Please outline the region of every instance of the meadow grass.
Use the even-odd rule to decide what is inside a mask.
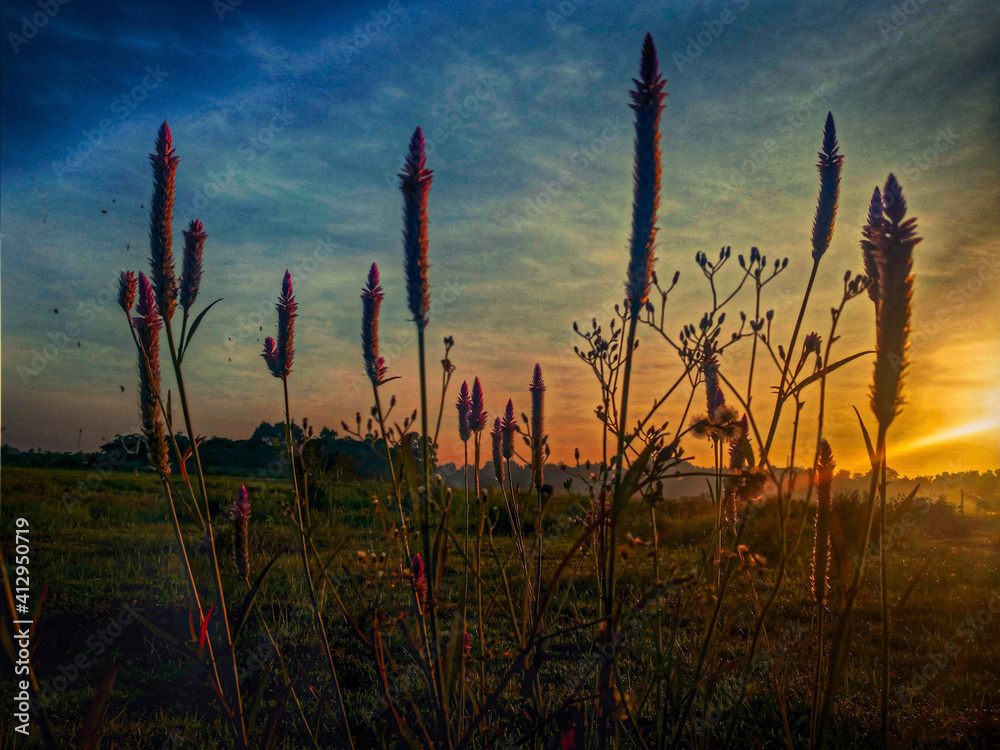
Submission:
[[[135,601],[149,619],[168,624],[180,634],[186,626],[185,589],[156,475],[111,474],[90,497],[67,509],[60,499],[87,475],[81,471],[5,468],[0,475],[5,517],[32,518],[37,579],[46,581],[49,590],[38,629],[36,659],[39,679],[47,684],[86,647],[84,635],[115,616],[123,604]],[[968,640],[956,636],[969,616],[981,611],[1000,584],[1000,572],[993,562],[1000,551],[1000,516],[957,516],[949,537],[933,521],[919,521],[893,549],[890,586],[902,592],[911,574],[929,555],[935,561],[915,588],[894,627],[891,685],[908,685],[918,670],[949,641],[957,641],[962,650],[934,682],[900,710],[900,722],[924,722],[914,747],[987,747],[1000,728],[992,703],[1000,692],[1000,615]],[[122,669],[108,709],[101,748],[214,748],[225,731],[221,718],[191,697],[202,693],[200,679],[186,662],[136,624],[51,703],[55,726],[73,737],[104,665],[114,662]],[[793,581],[774,606],[774,644],[787,685],[789,719],[800,742],[809,729],[808,678],[813,651],[808,634],[814,623],[813,603],[808,594],[811,554],[807,536],[791,560],[789,576]],[[339,487],[333,512],[313,507],[316,544],[339,551],[334,566],[363,591],[374,588],[356,553],[362,549],[370,559],[389,550],[372,507],[370,489],[355,484]],[[879,649],[879,600],[869,593],[858,604],[859,629],[856,662],[848,671],[832,741],[834,747],[878,746],[878,700],[871,664]],[[293,554],[278,561],[260,596],[283,622],[288,654],[298,653],[311,668],[307,680],[321,685],[325,673],[310,648],[303,603],[307,595]],[[280,546],[295,543],[281,509],[290,489],[287,482],[245,480],[254,500],[255,523],[251,533],[252,565],[260,566]],[[662,560],[683,570],[694,569],[714,522],[711,504],[692,502],[692,512],[658,520]],[[330,611],[328,623],[353,724],[361,724],[378,688],[376,675],[356,653],[342,619]],[[598,585],[592,557],[559,591],[563,601],[553,622],[564,628],[595,619]],[[782,742],[779,713],[767,680],[752,694],[741,737],[752,745],[751,734],[767,747]],[[592,628],[581,637],[554,644],[542,679],[558,686],[591,658]],[[647,545],[635,546],[622,571],[622,586],[636,594],[648,586],[653,571]],[[502,623],[488,617],[489,660],[501,666],[516,643]],[[578,526],[550,527],[550,566],[574,542]],[[283,722],[276,747],[301,748],[304,738],[289,714]],[[208,556],[197,551],[198,523],[189,518],[184,525],[193,562],[204,574]],[[240,479],[208,476],[209,491],[220,498],[235,495]],[[551,517],[559,518],[586,497],[560,494],[552,499]],[[631,533],[644,539],[652,538],[647,516],[637,511]],[[252,631],[239,663],[251,664],[261,633]],[[755,534],[764,539],[776,523],[765,511]],[[496,567],[486,567],[486,589],[502,586]],[[226,585],[237,585],[236,567],[226,565]],[[510,532],[495,537],[500,550],[510,549]],[[14,742],[11,724],[5,719],[4,744]],[[869,591],[877,591],[877,570],[869,570]],[[632,653],[630,667],[641,671],[642,657]],[[406,591],[388,594],[405,607]],[[448,612],[458,608],[454,598],[441,604]],[[273,709],[279,699],[272,695],[263,709]],[[247,678],[255,688],[263,669]],[[736,627],[749,626],[752,617],[745,616]],[[762,583],[771,574],[760,570]]]

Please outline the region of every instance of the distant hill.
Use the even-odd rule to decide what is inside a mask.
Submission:
[[[221,437],[211,437],[200,444],[199,452],[208,473],[244,476],[279,477],[288,475],[288,460],[284,442],[284,424],[262,422],[248,439],[237,440]],[[323,427],[318,433],[312,432],[305,451],[309,472],[322,472],[337,482],[388,478],[387,466],[379,443],[348,437],[339,437],[336,431]],[[0,465],[9,466],[112,470],[146,470],[145,444],[139,435],[118,435],[93,453],[63,453],[31,449],[23,451],[6,444],[0,448]],[[888,469],[890,495],[908,494],[919,484],[921,496],[942,497],[955,504],[965,501],[970,509],[974,507],[993,512],[1000,511],[1000,470],[983,472],[973,471],[907,478]],[[665,495],[672,497],[696,497],[708,494],[706,476],[683,476],[707,470],[685,462],[673,472],[682,475],[665,482]],[[550,462],[544,469],[544,481],[557,493],[565,492],[566,482],[570,479],[569,492],[580,493],[588,491],[584,481],[587,471],[583,465],[563,468]],[[840,471],[834,479],[834,492],[867,492],[870,476]],[[464,488],[465,469],[451,461],[435,468],[450,487]],[[527,490],[531,485],[531,469],[512,461],[511,470],[514,485]],[[480,469],[480,487],[491,488],[496,485],[492,462],[488,461]],[[182,452],[188,448],[188,438],[178,435],[176,439]],[[293,424],[294,439],[301,440],[304,427]],[[798,496],[804,495],[807,474],[803,471]],[[471,467],[469,473],[470,488],[475,483]]]

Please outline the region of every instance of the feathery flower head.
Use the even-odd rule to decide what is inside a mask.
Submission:
[[[282,377],[282,371],[278,361],[278,356],[275,341],[273,337],[269,336],[265,338],[262,355],[269,369],[273,376],[278,378]]]
[[[817,166],[821,179],[821,183],[816,214],[814,221],[812,242],[813,246],[812,257],[817,262],[827,251],[832,236],[839,194],[840,179],[843,161],[843,156],[838,153],[839,147],[837,143],[835,126],[832,113],[828,113],[825,125],[822,151],[818,152],[819,160]]]
[[[465,655],[469,655],[472,650],[470,635],[466,629],[464,636],[464,643],[463,650]]]
[[[713,417],[718,408],[725,403],[724,397],[720,388],[718,379],[719,365],[717,356],[709,346],[703,352],[701,367],[705,383],[707,409],[709,418]]]
[[[869,208],[866,226],[862,228],[862,234],[861,247],[865,274],[869,280],[867,291],[870,298],[878,306],[878,266],[876,258],[877,246],[883,233],[884,224],[882,196],[877,185],[874,189]]]
[[[746,458],[740,444],[741,438],[745,437],[749,438],[749,426],[747,414],[744,414],[739,422],[740,432],[729,444],[729,468],[732,470],[738,470],[742,469],[746,462]]]
[[[366,373],[374,386],[378,386],[384,381],[386,370],[383,357],[379,356],[379,334],[378,330],[380,306],[384,296],[380,282],[378,266],[374,262],[370,268],[366,285],[363,289],[361,296],[363,302],[362,311],[362,329],[361,333],[364,363]]]
[[[423,561],[421,555],[418,553],[413,556],[412,573],[412,585],[418,601],[422,608],[426,602],[428,587],[427,580]]]
[[[476,378],[473,386],[471,400],[471,410],[469,416],[469,423],[470,429],[474,432],[481,432],[486,426],[488,420],[488,416],[484,406],[484,396],[480,380]]]
[[[170,466],[160,404],[157,397],[161,390],[159,335],[161,320],[157,310],[153,286],[144,274],[139,273],[137,302],[136,308],[137,317],[132,318],[139,348],[138,359],[141,429],[146,442],[148,459],[151,465],[163,474],[170,474]]]
[[[241,485],[236,498],[230,509],[229,516],[234,523],[234,555],[238,574],[246,581],[249,577],[248,527],[250,516],[250,505],[246,485]]]
[[[544,393],[546,389],[542,376],[540,364],[536,363],[529,389],[531,396],[531,442],[533,481],[536,488],[540,488],[544,482],[544,462],[543,447],[545,443],[545,438],[543,434],[544,420]]]
[[[462,441],[467,442],[471,436],[470,427],[470,416],[472,409],[472,402],[469,393],[467,382],[463,382],[460,391],[458,400],[456,406],[458,413],[459,434]]]
[[[517,430],[517,423],[514,416],[514,409],[512,400],[509,400],[506,409],[501,425],[502,433],[502,454],[505,459],[510,460],[514,453],[514,435]]]
[[[149,156],[153,168],[154,188],[151,204],[150,231],[151,262],[151,279],[160,313],[167,320],[171,319],[176,306],[177,290],[172,252],[172,228],[175,182],[178,159],[175,155],[169,125],[164,121],[159,130],[154,153]]]
[[[634,185],[632,234],[630,244],[630,258],[626,288],[627,297],[632,313],[636,314],[647,303],[651,278],[655,261],[654,253],[657,213],[660,195],[661,161],[659,125],[664,100],[667,95],[663,90],[666,81],[660,75],[656,50],[651,35],[647,34],[643,44],[639,79],[633,79],[636,89],[630,93],[632,100],[631,108],[635,111],[635,148],[633,181]]]
[[[876,304],[876,335],[877,353],[871,399],[871,407],[881,425],[888,426],[898,413],[902,404],[901,385],[906,370],[913,281],[912,271],[912,250],[922,239],[915,236],[916,218],[905,219],[906,207],[901,188],[894,175],[890,174],[883,191],[884,223],[874,243],[874,255],[878,270],[878,300]]]
[[[502,452],[503,434],[503,430],[501,418],[497,417],[494,422],[494,426],[491,432],[492,448],[492,459],[495,477],[502,488],[504,479],[504,469]]]
[[[294,297],[290,273],[287,269],[283,279],[281,294],[275,308],[278,314],[277,338],[266,337],[264,344],[264,349],[262,354],[272,375],[277,378],[286,378],[291,370],[294,353],[294,320],[297,315],[297,304]]]
[[[238,491],[237,496],[229,510],[229,515],[230,519],[242,522],[248,522],[250,517],[250,505],[248,496],[248,492],[244,484]]]
[[[130,312],[135,302],[137,290],[137,281],[132,271],[122,271],[119,278],[118,304],[127,315]]]
[[[822,443],[816,471],[817,479],[817,512],[816,516],[812,576],[812,588],[814,600],[820,607],[824,605],[827,593],[830,558],[831,536],[830,520],[832,513],[832,496],[831,489],[835,464],[830,444],[824,439]]]
[[[188,230],[183,231],[185,242],[183,253],[182,268],[179,291],[179,301],[186,313],[196,300],[202,275],[202,265],[204,245],[207,235],[202,224],[199,220],[191,220]]]
[[[404,268],[407,288],[408,306],[414,321],[421,330],[426,326],[430,302],[428,275],[428,231],[427,198],[432,180],[432,171],[426,169],[425,139],[419,126],[413,134],[403,171],[399,173],[400,185],[404,198]]]

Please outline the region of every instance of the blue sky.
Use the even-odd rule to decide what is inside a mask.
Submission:
[[[320,9],[251,0],[154,4],[38,1],[4,3],[0,135],[0,251],[2,255],[2,400],[4,440],[23,447],[75,448],[82,427],[84,448],[136,427],[134,354],[121,312],[108,297],[120,269],[146,270],[150,178],[148,159],[159,123],[168,119],[180,159],[174,244],[189,219],[201,218],[209,234],[201,300],[221,298],[197,338],[187,365],[200,432],[238,436],[281,416],[280,390],[259,359],[259,342],[274,326],[273,305],[284,269],[291,268],[300,305],[292,411],[332,426],[370,403],[360,364],[358,295],[369,263],[379,262],[386,291],[381,334],[401,402],[414,403],[413,338],[403,300],[397,172],[414,126],[424,127],[435,181],[430,195],[432,312],[431,342],[455,335],[456,384],[480,375],[493,413],[511,396],[523,409],[533,362],[545,369],[556,458],[595,451],[597,388],[573,353],[572,321],[606,316],[623,290],[631,195],[631,123],[628,96],[644,33],[654,34],[669,94],[662,122],[663,190],[657,255],[662,275],[681,269],[683,285],[671,304],[676,328],[697,318],[704,298],[693,255],[726,246],[790,259],[790,271],[773,290],[777,321],[790,328],[809,263],[809,237],[818,183],[814,166],[826,111],[833,111],[845,164],[837,226],[808,323],[824,333],[844,270],[861,271],[857,236],[872,188],[895,170],[924,239],[915,258],[914,330],[908,406],[894,427],[900,471],[994,468],[998,465],[999,262],[1000,7],[984,1],[880,3],[648,2],[392,2],[327,4]],[[827,427],[844,466],[863,469],[852,406],[867,407],[868,362],[841,370]],[[841,354],[872,346],[872,310],[858,300],[843,321]],[[650,402],[673,366],[650,339],[640,366],[639,399]]]

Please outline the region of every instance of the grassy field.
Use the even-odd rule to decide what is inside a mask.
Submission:
[[[184,576],[158,479],[151,474],[112,474],[89,486],[86,472],[6,468],[2,473],[3,549],[9,560],[15,518],[30,521],[32,606],[47,589],[35,632],[33,661],[59,736],[74,740],[98,682],[112,663],[120,668],[106,713],[101,748],[218,747],[227,737],[203,676],[166,641],[130,616],[132,611],[184,640],[191,641]],[[894,611],[891,645],[894,725],[900,738],[913,729],[913,747],[995,748],[1000,740],[1000,564],[1000,518],[926,505],[899,526],[888,554],[891,600],[898,603],[913,574],[929,559],[902,607]],[[793,738],[808,732],[810,666],[814,657],[814,610],[808,587],[812,532],[807,528],[766,626],[764,656],[748,689],[739,746],[783,747],[779,702],[784,702]],[[380,487],[338,486],[333,502],[313,509],[314,537],[349,612],[405,613],[407,592],[392,576],[394,550],[388,546],[371,498]],[[877,741],[876,663],[880,655],[877,566],[873,566],[857,611],[858,639],[837,708],[831,747],[873,747]],[[308,601],[295,554],[282,555],[260,592],[261,611],[281,640],[283,652],[303,694],[323,694],[327,680],[310,629]],[[567,684],[593,660],[594,627],[581,627],[595,619],[596,580],[592,552],[561,579],[548,625],[567,634],[551,640],[541,679],[556,687]],[[328,589],[323,586],[324,611],[358,748],[378,744],[365,723],[378,715],[379,690],[374,667]],[[697,565],[715,520],[710,508],[671,502],[657,511],[660,567],[681,574]],[[251,570],[259,570],[279,549],[295,546],[296,532],[285,512],[291,489],[281,482],[249,482],[252,507]],[[772,574],[765,560],[774,556],[773,521],[765,508],[748,528],[746,544],[764,560],[735,585],[734,635],[753,620],[754,600]],[[248,691],[262,690],[261,715],[269,715],[279,699],[271,647],[253,617],[239,642]],[[633,534],[621,577],[623,601],[639,601],[652,584],[649,507],[635,509],[625,527]],[[546,510],[546,574],[580,534],[572,519],[587,505],[583,497],[554,496]],[[209,494],[217,499],[216,538],[228,592],[246,590],[232,563],[232,537],[224,509],[236,495],[239,479],[209,478]],[[510,631],[486,628],[488,675],[505,667],[517,646]],[[183,522],[195,574],[206,581],[211,566],[195,522]],[[278,747],[305,747],[294,712],[288,707],[277,719]],[[650,667],[650,654],[625,642],[625,674],[636,678]],[[9,710],[2,712],[3,746],[42,747],[36,725],[31,742],[15,741]],[[721,684],[714,697],[718,715],[704,720],[726,719],[734,701]],[[676,623],[683,652],[701,624],[694,618]],[[500,523],[493,534],[497,556],[504,560],[513,543]],[[456,499],[451,513],[457,538],[464,534],[462,500]],[[490,565],[485,589],[503,588],[499,565]],[[488,600],[486,622],[509,622],[489,614],[506,604],[498,594]],[[461,566],[452,566],[445,575],[457,580],[441,591],[460,591]],[[84,486],[81,501],[67,507],[61,498]],[[443,600],[441,614],[448,621],[461,604]],[[516,737],[516,715],[503,730]],[[838,507],[848,525],[850,504]],[[338,724],[331,714],[324,723],[332,731]],[[243,597],[228,597],[234,611]]]

